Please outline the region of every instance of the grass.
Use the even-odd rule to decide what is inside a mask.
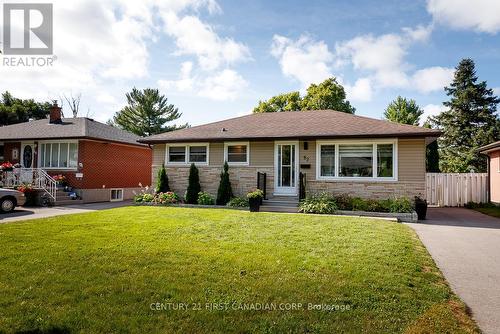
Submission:
[[[500,218],[500,206],[491,206],[486,207],[475,207],[474,210],[478,211],[484,214],[494,217]]]
[[[452,292],[414,232],[405,225],[381,220],[289,214],[251,213],[231,210],[152,207],[129,207],[83,214],[72,215],[0,225],[0,332],[22,332],[45,333],[56,332],[89,333],[94,332],[119,333],[123,332],[206,333],[228,332],[239,333],[361,333],[474,333],[479,331],[467,313],[465,306]],[[187,310],[167,309],[180,303],[187,306]],[[294,304],[296,310],[280,310]],[[308,303],[321,306],[310,309]],[[277,309],[256,310],[251,308],[273,308]]]

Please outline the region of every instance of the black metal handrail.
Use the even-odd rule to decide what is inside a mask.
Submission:
[[[266,173],[257,172],[257,189],[259,189],[263,191],[264,197],[262,198],[267,199],[267,192],[266,175],[267,177]]]
[[[299,174],[299,200],[305,199],[306,195],[306,174],[301,172]]]

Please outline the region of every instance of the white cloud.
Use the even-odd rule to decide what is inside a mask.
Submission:
[[[78,0],[72,1],[54,0],[54,53],[57,57],[53,67],[12,67],[0,66],[0,91],[9,90],[16,96],[41,100],[56,99],[65,94],[82,93],[82,109],[90,108],[97,111],[96,119],[105,121],[115,112],[118,102],[124,103],[124,94],[135,84],[137,79],[149,79],[150,45],[166,34],[166,28],[169,23],[161,19],[167,14],[173,17],[187,30],[186,23],[192,23],[196,32],[203,33],[208,42],[195,38],[189,41],[192,45],[201,43],[201,46],[186,48],[187,41],[183,39],[178,50],[178,54],[193,54],[199,57],[200,61],[217,66],[228,65],[249,57],[249,51],[245,46],[229,38],[219,37],[211,26],[204,23],[194,15],[202,9],[214,14],[222,11],[215,0],[146,0],[142,1],[130,0],[113,0],[109,1],[89,0]],[[191,61],[182,64],[180,79],[174,83],[179,90],[190,90],[194,85],[194,67]],[[189,32],[177,32],[174,37],[176,43]]]
[[[351,63],[356,70],[374,72],[374,78],[378,85],[382,87],[404,87],[408,85],[409,81],[405,71],[407,66],[403,60],[407,52],[407,42],[401,35],[393,34],[380,35],[382,36],[365,35],[356,37],[348,41],[340,43],[336,45],[336,53],[341,60],[340,64]]]
[[[217,101],[233,100],[237,97],[241,95],[244,90],[249,84],[236,70],[226,69],[206,75],[191,76],[192,63],[186,62],[182,64],[179,80],[158,80],[158,85],[165,90],[174,90],[178,92],[182,92],[187,93]]]
[[[331,69],[331,63],[333,60],[333,54],[328,50],[328,46],[322,41],[315,41],[307,36],[302,36],[295,41],[280,35],[274,35],[271,50],[271,54],[278,59],[284,76],[290,77],[300,82],[303,89],[311,84],[320,82],[327,78],[332,76]]]
[[[427,10],[433,17],[436,22],[449,26],[455,29],[471,29],[478,32],[485,32],[494,34],[500,31],[500,1],[496,0],[428,0],[427,5]]]
[[[231,100],[235,99],[248,84],[243,78],[243,77],[233,70],[226,69],[211,77],[206,78],[201,85],[201,90],[199,91],[199,95],[205,97],[216,100],[224,101],[225,100]]]
[[[180,17],[175,13],[171,11],[162,14],[165,24],[165,30],[167,34],[175,38],[177,49],[176,53],[179,55],[195,55],[201,68],[208,70],[214,70],[224,65],[230,65],[241,61],[245,61],[251,58],[249,50],[244,44],[236,42],[231,38],[224,38],[219,36],[210,25],[203,23],[197,16],[188,16]]]
[[[403,31],[410,40],[417,42],[424,42],[428,40],[433,30],[433,24],[431,24],[427,26],[420,25],[415,28],[406,27],[402,29]]]
[[[435,116],[448,109],[442,105],[429,104],[423,107],[424,112],[420,118],[420,125],[423,125],[427,120],[430,116]]]
[[[423,93],[427,93],[435,91],[442,91],[444,87],[449,85],[453,79],[455,70],[453,68],[437,67],[429,67],[415,72],[412,79],[413,85],[417,90]]]
[[[360,78],[355,82],[354,86],[344,85],[346,90],[348,100],[356,102],[366,102],[371,101],[373,91],[371,81],[369,78]]]
[[[493,91],[495,95],[500,96],[500,87],[495,87],[497,88],[493,88]]]

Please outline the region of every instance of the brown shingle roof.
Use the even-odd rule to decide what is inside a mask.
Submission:
[[[391,137],[436,137],[440,136],[440,131],[420,127],[401,124],[329,110],[320,111],[294,112],[261,113],[253,114],[161,134],[140,139],[140,142],[148,143],[194,141],[215,141],[249,139],[272,139],[276,138],[283,139],[302,138],[306,139],[313,138],[350,138]]]
[[[79,118],[63,118],[61,124],[50,124],[48,119],[37,120],[33,121],[5,126],[0,127],[0,140],[15,140],[38,139],[49,139],[90,138],[139,145],[138,141],[141,137],[115,127],[95,121],[88,118],[83,117]]]

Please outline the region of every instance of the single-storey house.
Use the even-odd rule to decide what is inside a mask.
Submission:
[[[133,192],[140,189],[139,184],[149,185],[151,181],[151,168],[152,150],[147,145],[136,142],[140,137],[112,126],[101,123],[87,117],[67,118],[61,118],[61,109],[56,103],[51,107],[50,118],[0,127],[0,162],[19,163],[24,170],[41,170],[50,176],[59,175],[64,175],[68,184],[79,196],[81,202],[92,202],[115,201],[133,198]],[[60,203],[69,200],[63,191],[58,191],[56,201]]]
[[[282,196],[298,197],[301,184],[307,195],[324,191],[376,199],[405,196],[412,198],[416,196],[425,197],[426,145],[435,140],[441,133],[436,130],[401,124],[329,110],[322,111],[258,113],[142,138],[138,141],[153,145],[153,159],[152,168],[153,182],[161,165],[165,164],[171,188],[182,196],[187,188],[189,167],[192,162],[199,167],[201,189],[215,195],[217,191],[222,167],[226,160],[229,165],[230,177],[234,193],[241,196],[252,189],[265,185],[267,197]]]
[[[480,148],[480,152],[488,156],[488,168],[489,190],[489,200],[493,203],[500,205],[500,141],[498,141],[485,146]]]

